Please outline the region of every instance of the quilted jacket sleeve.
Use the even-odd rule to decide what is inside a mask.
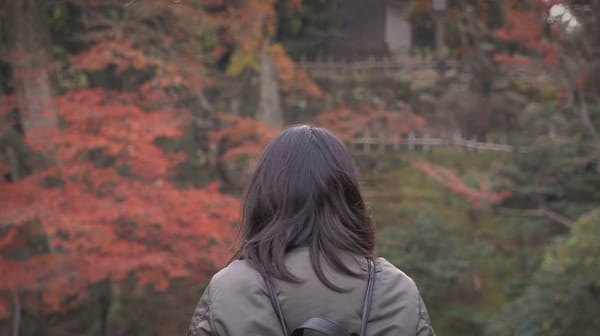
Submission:
[[[200,299],[194,311],[188,331],[186,335],[189,336],[196,336],[215,335],[212,325],[213,325],[212,317],[211,312],[211,301],[210,284],[205,290]]]
[[[416,336],[436,336],[432,326],[430,320],[426,307],[420,295],[419,297],[419,320],[417,326]]]

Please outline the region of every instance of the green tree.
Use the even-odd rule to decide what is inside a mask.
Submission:
[[[276,5],[278,23],[276,36],[276,40],[281,42],[287,51],[293,58],[298,59],[301,57],[313,57],[328,52],[329,44],[331,40],[335,38],[343,24],[336,13],[337,2],[333,0],[303,0],[301,11],[290,4],[294,1],[278,1]]]
[[[528,289],[512,304],[505,308],[503,313],[491,324],[490,335],[522,335],[526,336],[549,335],[553,336],[564,335],[596,335],[600,327],[600,322],[597,317],[600,313],[600,239],[600,208],[582,216],[570,228],[569,234],[558,238],[544,255],[539,271],[532,277]]]

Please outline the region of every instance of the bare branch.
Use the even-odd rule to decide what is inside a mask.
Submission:
[[[508,208],[500,207],[499,210],[501,214],[505,214],[510,216],[531,217],[543,217],[561,225],[569,230],[573,226],[574,221],[554,211],[542,206],[537,209],[522,209]]]
[[[197,96],[203,109],[205,109],[205,111],[212,112],[214,111],[214,108],[210,102],[203,93],[204,92],[199,92],[198,91]]]
[[[129,0],[122,2],[122,6],[126,8],[127,7],[131,6],[136,3],[137,0]]]

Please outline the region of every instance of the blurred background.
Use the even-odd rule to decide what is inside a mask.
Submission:
[[[186,332],[193,308],[210,276],[227,262],[233,251],[243,189],[263,146],[284,127],[302,122],[330,128],[344,140],[360,168],[364,194],[378,229],[378,252],[414,278],[420,287],[438,335],[496,335],[500,336],[593,335],[600,334],[600,11],[599,0],[0,0],[0,335],[181,335]]]

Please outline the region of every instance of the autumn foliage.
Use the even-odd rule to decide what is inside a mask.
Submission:
[[[272,42],[277,22],[274,0],[233,2],[217,0],[126,2],[67,0],[62,8],[68,11],[82,11],[81,15],[66,15],[81,31],[76,34],[65,34],[74,50],[69,50],[60,62],[39,68],[45,75],[60,70],[76,79],[47,102],[52,109],[53,127],[19,131],[20,117],[27,115],[27,105],[16,94],[0,95],[0,132],[10,131],[22,137],[21,146],[28,149],[27,161],[11,162],[8,155],[1,154],[0,211],[0,319],[8,316],[11,309],[4,300],[9,296],[39,295],[46,312],[63,312],[81,303],[92,284],[136,279],[138,285],[165,290],[173,278],[191,278],[203,283],[211,272],[229,259],[234,236],[233,227],[238,220],[239,198],[221,193],[218,179],[199,188],[175,186],[173,182],[179,168],[192,159],[181,150],[164,147],[164,142],[177,143],[198,121],[197,116],[212,127],[194,130],[196,138],[206,138],[207,144],[195,145],[206,151],[205,156],[213,156],[218,166],[249,158],[247,171],[262,148],[279,131],[251,119],[218,115],[205,100],[202,90],[219,84],[207,69],[215,69],[215,63],[226,61],[229,53],[238,51],[255,56],[266,48],[275,66],[282,93],[288,95],[299,93],[319,99],[323,94],[313,81],[292,60],[280,44]],[[287,4],[295,10],[301,10],[303,2],[295,0]],[[24,54],[8,62],[24,62],[28,56]],[[37,132],[44,132],[43,142],[35,141]],[[50,84],[40,81],[38,86],[48,88]]]
[[[455,172],[451,169],[435,165],[425,161],[414,162],[415,167],[441,184],[449,191],[466,199],[471,203],[474,208],[480,208],[485,205],[492,205],[500,202],[510,196],[509,191],[500,191],[502,192],[493,191],[489,184],[489,180],[481,179],[476,187],[468,184]]]
[[[65,309],[64,297],[84,297],[86,286],[106,279],[120,281],[133,274],[141,285],[152,284],[158,289],[166,289],[171,278],[194,276],[201,279],[206,276],[205,272],[224,262],[229,254],[228,247],[233,235],[231,224],[237,220],[238,199],[219,193],[217,183],[199,189],[177,190],[169,180],[169,170],[182,159],[181,155],[164,152],[153,143],[159,137],[178,137],[182,126],[176,115],[163,110],[149,112],[141,110],[129,95],[96,89],[71,92],[56,99],[56,105],[65,124],[61,133],[45,146],[53,152],[57,164],[13,183],[3,182],[0,188],[0,220],[6,228],[0,237],[0,266],[1,274],[0,290],[42,292],[43,300],[49,310]],[[42,242],[39,253],[28,253],[27,239],[37,236]]]
[[[382,134],[402,136],[410,133],[424,130],[426,124],[424,118],[414,113],[406,106],[402,109],[396,110],[378,109],[365,106],[353,109],[343,106],[338,108],[325,111],[317,117],[316,121],[317,125],[327,128],[335,132],[338,137],[345,141],[349,141],[357,136]]]
[[[495,62],[516,66],[525,66],[530,65],[532,60],[524,55],[540,55],[543,61],[543,65],[549,68],[556,68],[561,49],[554,43],[560,32],[555,29],[551,29],[547,34],[544,20],[548,20],[548,10],[555,4],[559,4],[561,1],[533,1],[532,6],[527,9],[519,8],[516,3],[509,4],[507,9],[506,22],[502,27],[497,29],[493,32],[493,36],[502,41],[509,43],[518,43],[522,46],[521,55],[513,55],[505,53],[496,53],[493,58]]]
[[[87,46],[62,65],[78,75],[102,72],[118,77],[129,89],[119,91],[84,85],[51,98],[59,127],[44,143],[32,142],[37,131],[45,133],[44,127],[24,134],[33,157],[44,157],[45,165],[22,162],[33,167],[28,173],[13,174],[19,167],[3,161],[0,170],[7,178],[0,181],[0,292],[18,295],[25,293],[39,294],[47,312],[63,311],[77,305],[86,295],[88,286],[104,281],[120,282],[133,276],[141,286],[151,285],[158,290],[167,289],[170,279],[187,277],[204,281],[210,272],[227,260],[234,235],[232,226],[238,219],[238,198],[220,193],[218,181],[199,188],[180,189],[170,181],[175,167],[187,159],[184,153],[161,149],[159,140],[177,141],[190,124],[191,112],[173,93],[201,90],[208,82],[203,76],[204,61],[194,56],[192,37],[197,31],[193,23],[201,21],[215,27],[222,23],[218,17],[211,17],[202,7],[184,2],[180,5],[160,1],[129,8],[130,16],[118,30],[107,24],[106,17],[96,14],[85,18],[86,33],[78,35],[78,42]],[[14,129],[21,106],[14,95],[3,96],[0,111],[2,129]],[[158,18],[180,17],[163,34],[149,33],[144,21]],[[10,310],[0,296],[0,318],[5,318]],[[90,8],[107,6],[106,1],[85,2]]]
[[[45,73],[61,68],[83,80],[49,100],[56,123],[44,142],[33,142],[37,132],[49,131],[42,127],[22,135],[33,162],[0,162],[0,171],[6,178],[0,181],[0,294],[40,293],[48,311],[63,310],[78,304],[86,295],[86,288],[101,281],[120,281],[133,276],[142,286],[152,285],[157,289],[166,289],[171,279],[184,277],[205,280],[210,271],[227,260],[234,235],[232,226],[238,219],[239,198],[222,194],[217,181],[198,189],[176,188],[170,180],[178,166],[189,159],[184,153],[160,147],[164,141],[177,142],[194,122],[194,114],[187,102],[201,100],[204,88],[214,85],[215,76],[207,75],[206,69],[227,57],[228,52],[238,50],[255,55],[266,48],[273,61],[284,94],[300,92],[319,99],[323,94],[306,73],[297,67],[280,44],[270,42],[277,25],[275,2],[258,0],[235,2],[217,0],[187,1],[135,1],[126,2],[67,0],[63,8],[75,11],[67,15],[73,25],[81,28],[81,33],[68,35],[76,50],[63,59],[64,63],[41,69]],[[250,119],[217,116],[209,107],[209,118],[221,126],[205,131],[218,162],[231,162],[243,157],[255,158],[263,147],[279,131]],[[0,131],[16,130],[25,105],[13,94],[0,97]],[[0,295],[0,319],[10,311]],[[289,3],[296,10],[302,9],[302,2],[295,0]],[[91,79],[100,74],[104,81]],[[15,174],[22,167],[32,168]]]
[[[316,98],[322,98],[324,95],[321,90],[308,75],[305,71],[297,66],[297,65],[287,54],[282,45],[277,44],[270,46],[269,51],[275,65],[282,88],[282,91],[287,94],[294,92],[299,92],[303,93],[309,97]]]
[[[245,159],[255,160],[268,142],[270,142],[277,134],[279,130],[257,121],[253,119],[226,115],[221,115],[220,118],[222,125],[221,129],[211,134],[210,139],[213,149],[216,153],[217,160],[227,162],[232,162]]]

